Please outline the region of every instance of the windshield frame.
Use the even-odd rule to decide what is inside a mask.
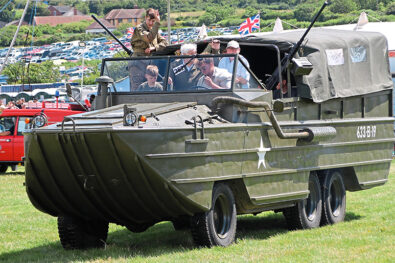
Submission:
[[[177,91],[168,89],[168,83],[170,68],[170,63],[178,59],[185,59],[192,58],[190,59],[216,58],[233,57],[237,61],[241,63],[244,67],[250,74],[252,78],[256,81],[258,85],[261,89],[250,89],[254,91],[259,90],[265,90],[265,86],[262,83],[245,63],[242,59],[240,59],[238,54],[198,54],[194,55],[175,55],[153,56],[132,57],[114,58],[106,58],[102,60],[100,75],[103,76],[105,73],[107,62],[125,61],[148,60],[166,60],[166,69],[165,74],[163,78],[163,84],[164,90],[159,92],[157,91],[144,92],[143,94],[168,94],[191,93],[196,93],[219,92],[227,92],[235,90],[235,81],[238,63],[234,63],[233,68],[232,76],[231,85],[230,89],[217,89],[197,90],[193,90]],[[137,95],[142,93],[135,92],[130,90],[128,91],[117,91],[115,86],[116,85],[112,84],[112,94],[116,95],[129,94]]]

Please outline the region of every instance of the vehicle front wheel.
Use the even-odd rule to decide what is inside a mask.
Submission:
[[[323,205],[323,210],[321,222],[322,225],[333,224],[344,221],[346,208],[346,192],[344,182],[341,173],[337,170],[330,170],[324,177],[322,183]]]
[[[192,219],[191,230],[194,241],[196,245],[209,247],[216,246],[228,246],[235,241],[236,228],[237,222],[236,209],[235,200],[232,191],[228,185],[224,183],[219,183],[214,185],[212,197],[212,206],[210,210],[204,213],[194,215]]]
[[[88,221],[67,216],[58,216],[58,227],[59,237],[62,245],[64,249],[76,249],[97,248],[105,247],[108,231],[108,222],[100,221]]]
[[[311,173],[309,177],[309,189],[310,193],[307,199],[298,201],[298,203],[293,207],[285,209],[283,211],[284,216],[286,219],[288,227],[292,230],[297,229],[307,229],[316,228],[320,226],[321,217],[322,213],[322,202],[321,187],[320,182],[316,173]]]
[[[0,167],[0,173],[5,173],[7,171],[8,167],[9,166],[5,164],[1,164]]]

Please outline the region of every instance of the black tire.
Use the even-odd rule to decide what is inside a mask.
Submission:
[[[130,231],[136,233],[140,233],[145,231],[150,227],[154,225],[153,223],[146,223],[144,224],[139,224],[127,225],[126,228]]]
[[[0,167],[0,173],[5,173],[7,171],[8,167],[9,166],[5,164],[1,164]]]
[[[232,192],[229,186],[224,183],[219,183],[214,185],[212,197],[212,206],[210,210],[204,213],[197,214],[192,217],[191,230],[194,242],[196,245],[209,247],[216,246],[228,246],[234,242],[235,238],[237,221],[235,200]]]
[[[324,177],[322,181],[323,206],[323,210],[321,222],[321,225],[332,224],[344,221],[346,209],[346,192],[344,183],[343,178],[341,174],[338,170],[330,170]]]
[[[185,230],[190,229],[191,225],[191,217],[186,216],[182,216],[171,220],[172,223],[175,230],[177,231],[181,231]]]
[[[108,232],[108,222],[98,221],[87,221],[67,216],[59,216],[58,219],[58,231],[60,240],[62,245],[64,249],[78,249],[97,248],[101,248],[105,246]]]
[[[309,177],[309,189],[310,193],[307,199],[301,200],[293,207],[285,209],[283,211],[289,229],[293,230],[298,229],[310,229],[319,227],[321,219],[322,213],[322,202],[321,185],[318,177],[315,173],[311,173]]]

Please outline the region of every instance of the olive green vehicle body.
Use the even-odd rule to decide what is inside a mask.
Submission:
[[[387,183],[393,147],[392,86],[357,95],[338,97],[316,102],[309,95],[273,99],[273,92],[261,89],[236,89],[233,84],[232,90],[173,92],[154,94],[109,93],[103,98],[103,93],[96,97],[96,110],[78,115],[73,121],[29,131],[25,135],[25,147],[26,187],[29,198],[36,208],[53,216],[69,215],[74,217],[107,221],[127,226],[135,226],[154,223],[208,211],[211,206],[213,185],[217,182],[228,182],[236,199],[237,214],[255,213],[291,207],[299,200],[307,198],[309,194],[308,185],[309,175],[313,171],[320,173],[333,169],[341,171],[347,191],[364,190]],[[236,103],[218,103],[218,110],[212,108],[212,100],[218,97],[231,97],[254,103],[266,102],[273,108],[275,101],[284,108],[273,112],[259,107],[242,106]],[[276,116],[279,126],[284,133],[302,133],[307,130],[330,128],[330,132],[309,139],[301,138],[281,138],[269,116],[270,112]],[[139,114],[147,116],[147,121],[134,126],[124,126],[123,117],[125,103]],[[292,86],[301,94],[306,94],[306,87],[297,83]],[[203,123],[194,124],[194,116],[201,116]],[[243,50],[248,51],[248,46],[241,45]],[[231,39],[220,39],[224,44]]]

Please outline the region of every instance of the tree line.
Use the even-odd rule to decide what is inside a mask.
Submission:
[[[216,22],[221,21],[225,17],[233,16],[236,8],[247,9],[252,9],[261,11],[270,10],[294,10],[295,18],[301,21],[305,21],[306,17],[314,7],[315,9],[322,4],[323,0],[282,0],[281,2],[278,0],[213,0],[209,1],[203,0],[171,0],[171,8],[173,12],[186,11],[207,11],[201,21],[212,22]],[[49,5],[66,5],[75,7],[83,13],[90,14],[105,15],[113,9],[118,9],[147,8],[151,7],[159,10],[163,17],[166,17],[167,7],[167,0],[120,0],[116,1],[102,0],[92,0],[88,1],[72,0],[51,0],[47,1]],[[358,10],[368,10],[377,11],[387,15],[395,15],[395,2],[392,0],[332,0],[328,11],[334,14],[343,14]],[[24,8],[25,0],[16,0],[11,2],[0,14],[0,21],[9,22],[17,18],[16,8]],[[28,13],[25,17],[25,21],[28,23],[32,16],[32,12],[35,12],[37,16],[49,15],[48,6],[40,1],[36,4],[33,0],[30,5]],[[0,7],[2,7],[10,0],[0,0]]]

